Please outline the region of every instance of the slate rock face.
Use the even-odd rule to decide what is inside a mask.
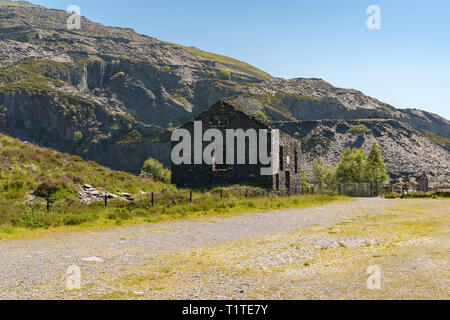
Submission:
[[[81,18],[82,30],[68,30],[66,24],[69,15],[64,11],[53,10],[23,2],[0,1],[0,132],[8,135],[62,151],[82,156],[86,160],[93,160],[111,168],[138,173],[145,159],[151,156],[170,165],[170,128],[183,124],[221,99],[235,101],[247,113],[260,116],[269,121],[284,121],[338,119],[395,119],[408,124],[416,130],[427,130],[440,136],[450,138],[450,122],[437,115],[418,110],[400,110],[357,91],[337,88],[320,79],[279,79],[241,61],[192,48],[169,43],[139,34],[130,29],[109,27]],[[377,140],[387,132],[396,136],[395,127],[380,124],[371,131]],[[389,146],[388,152],[403,148],[400,140],[392,139],[398,146]],[[403,162],[413,161],[401,157],[397,166],[408,168]],[[332,129],[338,133],[346,131],[344,122],[341,127]],[[434,148],[435,144],[424,138],[423,144]],[[316,139],[319,144],[326,148],[327,140]],[[353,144],[364,146],[365,142],[360,139]],[[314,150],[314,139],[306,144]],[[305,127],[317,124],[305,122]],[[406,132],[402,135],[408,139]]]
[[[362,148],[368,153],[372,144],[376,140],[382,151],[382,156],[387,166],[388,171],[392,178],[407,177],[417,177],[422,173],[428,174],[431,181],[450,185],[450,153],[442,146],[431,141],[422,133],[401,121],[377,119],[379,120],[327,120],[287,122],[277,122],[273,125],[293,136],[297,135],[302,143],[303,158],[306,169],[311,172],[314,159],[321,156],[327,164],[337,165],[341,154],[347,147]],[[355,135],[350,128],[363,125],[369,131],[360,135]]]

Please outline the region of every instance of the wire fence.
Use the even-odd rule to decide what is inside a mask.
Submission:
[[[270,198],[285,197],[310,194],[339,195],[354,197],[371,197],[381,195],[381,188],[375,187],[368,184],[342,184],[340,185],[326,186],[312,185],[307,188],[303,188],[299,187],[288,190],[282,190],[278,191],[247,186],[236,186],[228,188],[218,188],[211,190],[184,190],[151,192],[140,195],[137,199],[127,198],[113,198],[110,193],[101,194],[85,205],[93,203],[98,206],[102,206],[107,207],[112,204],[122,206],[133,203],[145,206],[168,206],[200,202],[207,200],[219,201],[234,198],[247,198],[251,199],[260,198]],[[35,210],[50,212],[55,203],[62,200],[54,199],[50,196],[45,198],[13,199],[0,199],[0,206],[27,206],[31,207]]]

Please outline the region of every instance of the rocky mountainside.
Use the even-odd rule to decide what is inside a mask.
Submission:
[[[379,120],[314,120],[291,122],[275,122],[274,126],[298,138],[302,143],[302,149],[304,157],[303,162],[308,173],[312,171],[312,162],[318,157],[322,157],[326,164],[337,165],[341,155],[346,147],[357,148],[363,148],[368,153],[372,144],[376,140],[382,151],[382,156],[387,166],[388,172],[392,178],[417,176],[422,173],[426,173],[435,184],[448,187],[450,183],[450,152],[437,143],[432,142],[423,134],[415,130],[405,123],[395,120]]]
[[[450,138],[450,121],[434,114],[418,110],[400,110],[355,90],[336,88],[321,79],[278,79],[242,61],[192,48],[165,42],[137,33],[130,29],[103,26],[82,17],[80,30],[69,30],[66,25],[69,13],[59,10],[53,10],[23,2],[1,1],[0,3],[0,132],[45,146],[81,156],[87,160],[94,160],[111,168],[132,171],[137,171],[147,157],[152,156],[168,164],[169,150],[167,140],[172,127],[183,123],[221,99],[229,99],[241,105],[246,112],[273,122],[287,121],[335,119],[394,119],[410,125],[415,135],[422,135],[414,130],[424,130],[445,138]],[[424,143],[435,144],[428,139]]]

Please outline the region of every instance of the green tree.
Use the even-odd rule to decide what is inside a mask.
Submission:
[[[357,149],[347,148],[341,156],[340,161],[337,167],[336,172],[336,178],[339,183],[364,183],[366,176],[365,172],[366,166],[367,156],[363,149]]]
[[[369,154],[367,158],[365,170],[367,183],[368,182],[373,185],[379,185],[386,181],[389,177],[388,172],[387,174],[386,166],[383,160],[381,155],[381,151],[377,143],[375,141],[371,147]]]
[[[160,162],[155,159],[151,158],[148,158],[144,163],[142,170],[143,173],[150,173],[152,174],[155,181],[159,181],[168,184],[172,183],[171,182],[171,172],[163,167],[163,166]]]
[[[325,170],[324,163],[323,159],[319,157],[320,158],[316,158],[313,163],[313,183],[317,185],[319,185],[320,188],[322,188],[324,183],[325,177]]]
[[[306,172],[304,168],[302,167],[300,167],[300,181],[302,190],[304,190],[304,191],[310,188],[311,186],[311,184],[309,184]]]
[[[330,165],[326,165],[324,169],[324,183],[329,187],[334,185],[337,183],[336,180],[336,168]]]

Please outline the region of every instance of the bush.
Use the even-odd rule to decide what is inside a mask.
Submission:
[[[149,159],[145,161],[142,170],[143,173],[150,173],[152,174],[155,181],[159,181],[168,184],[172,183],[171,182],[171,172],[163,167],[163,166],[160,162],[155,159],[151,158],[149,158]]]
[[[353,135],[360,136],[364,135],[370,131],[365,125],[361,124],[361,125],[354,126],[350,128],[350,133]]]
[[[49,196],[53,194],[60,189],[60,186],[55,183],[47,181],[39,185],[39,186],[34,192],[35,195],[39,197],[43,197],[44,198]]]
[[[113,212],[109,213],[106,217],[110,220],[118,220],[116,221],[124,220],[128,220],[132,218],[131,214],[127,209],[123,208],[114,208]]]
[[[253,116],[260,120],[264,122],[269,122],[269,119],[267,115],[262,111],[259,111],[255,113],[254,112]]]
[[[228,80],[231,78],[231,73],[228,69],[222,68],[220,70],[220,75],[224,78]]]
[[[86,222],[98,220],[98,215],[91,213],[74,214],[76,213],[73,214],[69,214],[64,217],[63,221],[64,225],[71,226],[81,225],[82,224]]]
[[[21,226],[32,229],[41,228],[47,228],[51,226],[51,223],[50,219],[42,214],[34,212],[29,213],[23,215],[23,216],[19,218],[18,224]]]
[[[399,197],[396,195],[397,194],[392,193],[388,193],[383,196],[387,199],[395,199]]]
[[[80,143],[81,145],[81,143],[83,139],[83,135],[81,131],[76,131],[75,133],[74,131],[73,141],[74,145],[78,146]]]

